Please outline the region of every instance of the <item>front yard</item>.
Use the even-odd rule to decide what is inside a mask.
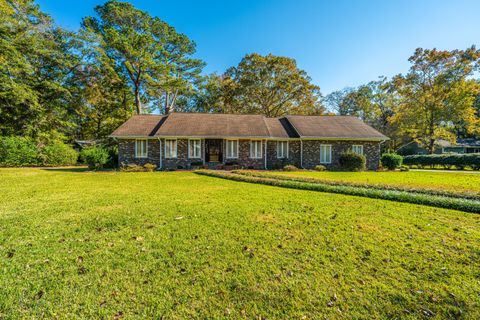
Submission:
[[[480,198],[480,173],[472,172],[458,172],[454,171],[450,172],[411,171],[405,172],[334,172],[298,171],[294,172],[273,171],[264,173],[269,174],[279,174],[291,176],[309,177],[324,180],[352,182],[379,185],[384,185],[396,187],[402,187],[417,188],[446,191],[461,193],[477,194]]]
[[[161,318],[172,319],[195,318],[306,318],[408,318],[431,317],[446,318],[463,317],[473,319],[480,318],[480,215],[417,205],[364,198],[243,183],[197,175],[187,172],[153,173],[86,172],[63,170],[22,169],[0,169],[0,318]],[[480,190],[479,176],[410,172],[406,173],[374,173],[357,174],[318,173],[322,178],[363,179],[374,182],[419,184],[456,190]]]

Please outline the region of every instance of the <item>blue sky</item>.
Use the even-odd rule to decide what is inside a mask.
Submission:
[[[409,67],[408,58],[417,47],[445,49],[463,49],[474,44],[479,45],[480,35],[480,1],[440,0],[357,1],[271,0],[199,1],[146,0],[130,2],[137,7],[163,19],[197,43],[197,56],[207,62],[205,73],[215,72],[222,73],[227,68],[238,63],[245,54],[254,52],[287,56],[297,59],[298,66],[308,72],[314,83],[320,86],[323,94],[350,86],[357,86],[376,79],[380,75],[390,76],[407,71]],[[36,0],[43,10],[51,15],[59,25],[74,30],[78,28],[82,17],[94,14],[93,8],[104,1],[98,0],[63,1],[52,0]]]

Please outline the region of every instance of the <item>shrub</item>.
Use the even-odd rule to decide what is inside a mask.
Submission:
[[[0,166],[27,166],[36,165],[40,164],[38,151],[35,143],[32,139],[24,137],[0,137]]]
[[[292,165],[287,165],[283,167],[283,171],[298,171],[298,168],[296,166]]]
[[[139,165],[135,164],[130,164],[126,165],[122,164],[121,171],[128,172],[144,172],[146,169],[143,167]]]
[[[342,153],[339,158],[339,162],[341,167],[345,170],[350,171],[361,171],[365,170],[366,166],[366,160],[365,156],[356,153],[350,152],[345,152],[347,153]]]
[[[78,155],[77,151],[76,151],[70,146],[59,141],[57,141],[50,145],[45,146],[41,151],[41,156],[43,161],[43,165],[50,166],[56,166],[73,165],[77,163]]]
[[[394,170],[402,165],[403,160],[402,156],[395,153],[383,153],[381,157],[381,162],[383,167],[385,167],[389,170]]]
[[[400,191],[375,189],[327,184],[302,182],[250,176],[232,173],[219,172],[208,170],[195,171],[198,174],[238,181],[262,184],[287,188],[343,194],[379,199],[425,205],[436,207],[465,211],[465,212],[480,213],[480,202],[471,200],[459,198],[436,196],[426,194]]]
[[[81,151],[80,156],[81,160],[88,165],[89,169],[94,170],[100,169],[104,167],[104,166],[107,162],[109,158],[109,155],[107,150],[96,146],[93,146],[85,148]]]
[[[142,167],[146,170],[144,171],[151,172],[152,172],[158,167],[154,164],[146,163],[148,164],[146,164]]]
[[[106,164],[105,163],[105,167],[110,168],[117,168],[118,166],[118,145],[114,145],[106,148],[106,149],[108,153],[108,160]]]
[[[323,165],[318,165],[316,166],[315,166],[314,170],[317,171],[326,171],[326,167]]]
[[[404,164],[410,166],[416,166],[421,168],[426,167],[430,167],[441,166],[447,169],[455,167],[461,170],[466,169],[464,168],[469,167],[475,170],[480,170],[480,154],[434,154],[432,155],[413,155],[404,157]]]

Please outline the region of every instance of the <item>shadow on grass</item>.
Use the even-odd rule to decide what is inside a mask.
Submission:
[[[89,167],[43,167],[42,170],[52,171],[65,172],[84,172],[91,171],[87,168]]]

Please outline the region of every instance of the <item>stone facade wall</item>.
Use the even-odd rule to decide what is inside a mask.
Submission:
[[[330,164],[322,164],[330,170],[337,170],[341,169],[339,163],[340,154],[351,150],[352,145],[363,145],[363,152],[366,158],[366,165],[368,170],[376,170],[378,167],[380,159],[380,142],[354,141],[332,141],[328,140],[324,141],[320,140],[303,140],[303,167],[307,169],[311,169],[320,164],[320,145],[332,145],[332,160]]]
[[[288,143],[288,158],[281,159],[277,158],[277,141],[267,141],[267,169],[280,169],[289,164],[294,165],[300,167],[300,140],[289,140]]]
[[[143,165],[147,163],[154,164],[158,167],[159,165],[159,143],[158,139],[147,139],[147,158],[135,158],[135,139],[129,139],[127,140],[121,139],[118,144],[119,152],[119,166],[123,165],[134,164]]]
[[[164,150],[165,143],[165,139],[162,139],[162,163],[163,169],[171,170],[184,169],[191,169],[191,164],[198,162],[203,162],[205,146],[204,140],[201,138],[201,151],[200,158],[188,158],[188,147],[189,139],[177,139],[177,158],[165,158],[165,148]]]
[[[256,159],[250,157],[250,140],[246,140],[242,139],[239,140],[238,155],[238,159],[230,159],[226,158],[226,140],[224,140],[223,145],[224,162],[233,161],[237,161],[239,165],[245,168],[261,169],[265,169],[265,162],[264,158],[265,152],[265,140],[261,140],[262,146],[262,158]]]
[[[340,154],[351,149],[352,145],[363,145],[363,150],[367,160],[367,170],[377,170],[380,159],[380,142],[354,141],[303,140],[303,167],[310,170],[320,163],[320,145],[324,144],[332,146],[332,164],[323,164],[330,170],[340,170],[339,159]],[[142,165],[149,163],[160,166],[160,143],[158,139],[148,139],[148,158],[135,158],[135,139],[121,139],[119,142],[119,165],[126,165],[132,163]],[[166,159],[164,151],[165,143],[165,139],[161,139],[162,169],[191,169],[191,164],[195,162],[203,162],[205,154],[205,141],[201,139],[201,158],[197,159],[188,159],[188,139],[177,139],[177,158],[171,159]],[[276,141],[271,140],[267,142],[267,169],[278,169],[288,164],[292,164],[300,167],[301,158],[300,153],[302,143],[298,140],[289,140],[289,146],[288,159],[277,159],[276,149],[277,145]],[[265,140],[262,140],[262,159],[254,159],[250,158],[250,140],[242,139],[239,142],[239,155],[238,159],[227,159],[225,150],[226,148],[226,140],[223,141],[223,148],[224,162],[233,161],[237,161],[240,166],[246,168],[265,169]]]

